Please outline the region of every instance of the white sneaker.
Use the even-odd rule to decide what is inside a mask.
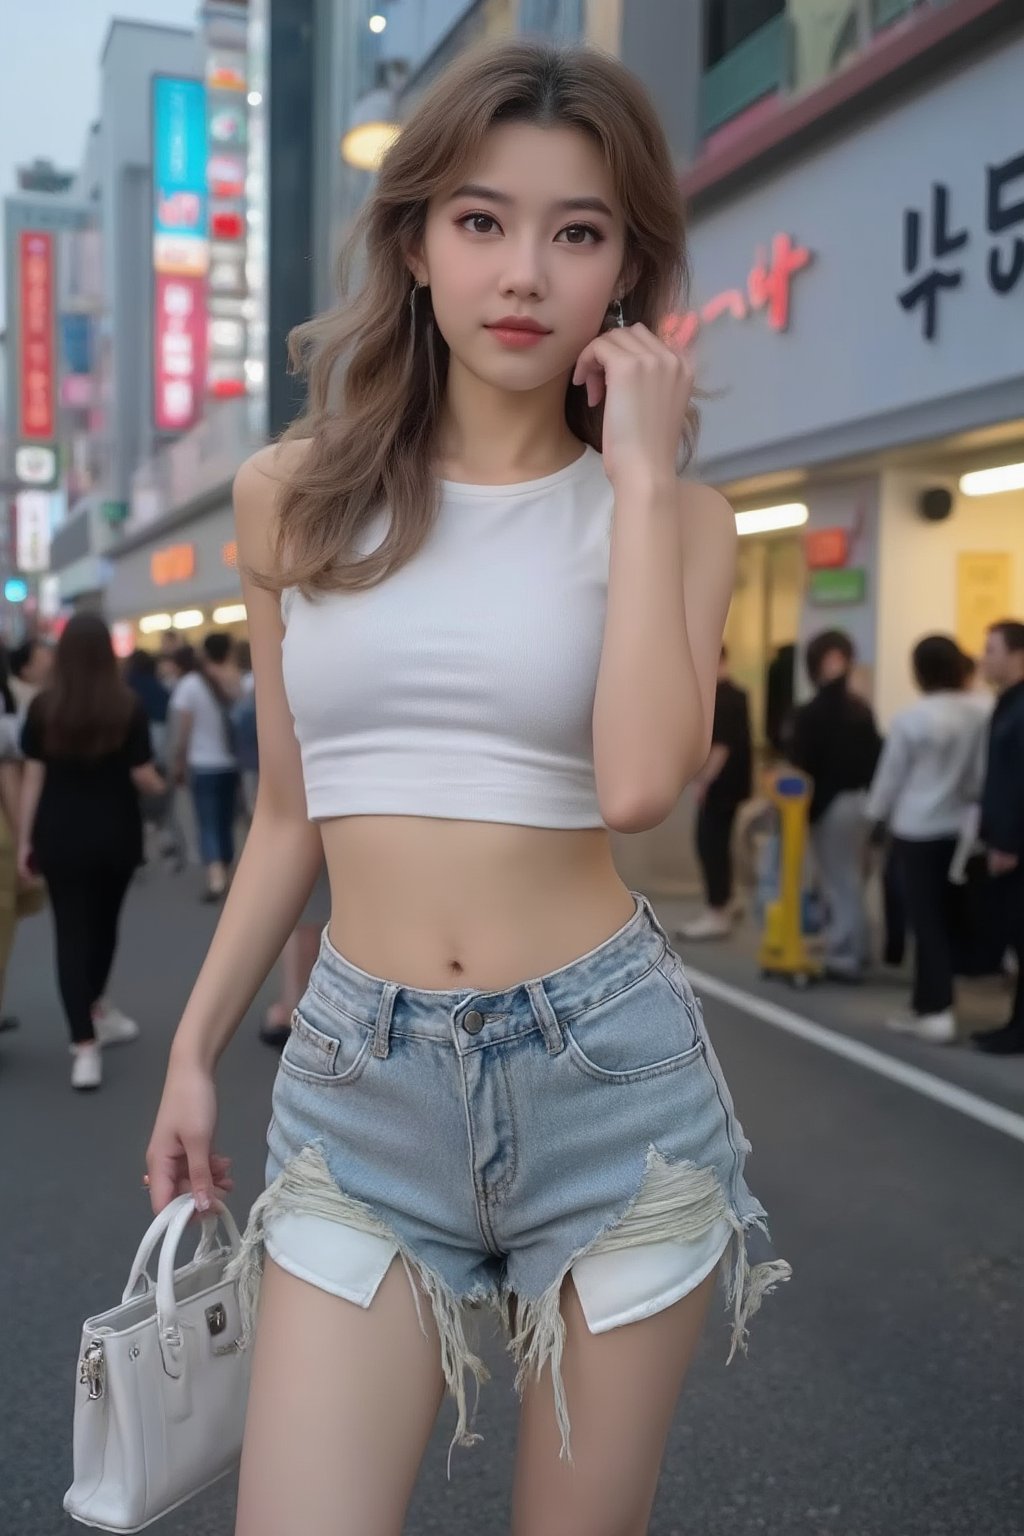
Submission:
[[[128,1042],[137,1038],[140,1033],[139,1025],[127,1016],[118,1008],[108,1003],[101,1003],[96,1009],[93,1020],[94,1032],[99,1045],[104,1046]]]
[[[910,1035],[929,1043],[942,1044],[956,1043],[957,1035],[956,1019],[952,1009],[948,1009],[939,1013],[924,1015],[909,1013],[896,1014],[885,1020],[886,1026],[892,1030]]]
[[[71,1072],[71,1086],[79,1090],[90,1090],[100,1088],[102,1081],[102,1055],[99,1046],[94,1044],[88,1044],[81,1047],[73,1047],[73,1060]]]
[[[683,925],[678,931],[681,938],[688,940],[704,940],[726,938],[732,933],[732,922],[728,912],[708,909],[692,922]]]

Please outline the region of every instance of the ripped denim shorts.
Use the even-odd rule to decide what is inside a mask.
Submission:
[[[459,1410],[454,1443],[472,1443],[464,1376],[487,1374],[466,1333],[466,1305],[491,1304],[507,1322],[521,1388],[528,1376],[550,1367],[564,1455],[569,1455],[569,1419],[559,1368],[564,1332],[559,1303],[562,1282],[570,1274],[593,1333],[652,1315],[694,1289],[729,1252],[722,1270],[732,1324],[732,1356],[763,1296],[791,1271],[768,1254],[765,1212],[743,1181],[747,1143],[684,968],[645,897],[634,893],[637,911],[619,931],[585,956],[547,975],[499,992],[418,990],[371,976],[347,962],[324,937],[308,988],[295,1014],[273,1091],[266,1189],[253,1208],[234,1272],[240,1282],[245,1332],[251,1335],[265,1250],[289,1272],[366,1308],[395,1257],[404,1262],[416,1299],[428,1297],[442,1341],[446,1378]],[[747,1254],[751,1236],[765,1251],[755,1263]]]

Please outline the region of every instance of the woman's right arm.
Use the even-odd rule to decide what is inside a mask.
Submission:
[[[166,1083],[148,1154],[152,1205],[157,1212],[175,1195],[191,1189],[201,1209],[225,1183],[212,1177],[225,1165],[210,1155],[216,1115],[212,1075],[222,1054],[297,923],[322,864],[320,831],[308,821],[299,751],[281,674],[282,623],[278,598],[242,576],[256,686],[260,772],[255,811],[236,874],[210,947],[172,1042]],[[294,455],[306,446],[298,443],[262,450],[240,468],[233,487],[240,569],[272,569],[277,493]]]

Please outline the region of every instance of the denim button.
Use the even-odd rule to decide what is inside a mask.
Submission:
[[[462,1026],[466,1032],[473,1036],[479,1033],[483,1026],[484,1022],[483,1015],[478,1011],[474,1009],[467,1012],[462,1022]]]

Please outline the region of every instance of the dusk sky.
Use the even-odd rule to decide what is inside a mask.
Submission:
[[[95,116],[98,102],[98,60],[112,17],[193,26],[198,0],[122,0],[121,5],[105,0],[24,0],[4,6],[4,19],[0,31],[0,195],[16,191],[15,167],[39,157],[49,158],[63,168],[76,169],[88,126]],[[0,318],[3,314],[3,274],[0,270]]]

